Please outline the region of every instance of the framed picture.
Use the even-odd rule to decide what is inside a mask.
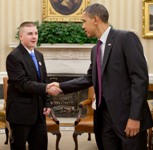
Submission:
[[[90,2],[90,0],[43,0],[42,9],[42,21],[50,21],[67,22],[79,22],[81,21],[80,18],[83,11],[89,4]]]
[[[143,0],[143,37],[146,38],[153,38],[153,0]]]

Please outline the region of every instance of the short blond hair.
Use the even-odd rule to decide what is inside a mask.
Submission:
[[[27,21],[26,22],[22,22],[20,25],[19,30],[19,36],[21,32],[24,27],[31,27],[35,26],[36,28],[36,26],[35,22]]]

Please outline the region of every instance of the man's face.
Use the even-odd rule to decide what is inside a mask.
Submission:
[[[90,16],[88,14],[84,12],[82,15],[81,19],[83,22],[82,27],[84,30],[88,38],[89,37],[96,37],[95,32],[96,34],[96,29],[95,18],[88,17]]]
[[[21,42],[24,46],[30,50],[34,49],[35,45],[36,46],[38,39],[38,32],[36,27],[34,26],[30,26],[32,27],[24,27],[21,29],[19,37]]]

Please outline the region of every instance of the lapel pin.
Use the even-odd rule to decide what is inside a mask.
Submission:
[[[40,61],[39,63],[40,67],[42,64]]]
[[[109,43],[108,46],[111,46],[111,43]]]

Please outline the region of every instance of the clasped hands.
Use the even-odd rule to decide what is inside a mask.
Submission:
[[[58,82],[53,82],[49,84],[48,84],[46,88],[46,91],[49,95],[56,96],[60,93],[64,92],[60,89],[59,84]]]

